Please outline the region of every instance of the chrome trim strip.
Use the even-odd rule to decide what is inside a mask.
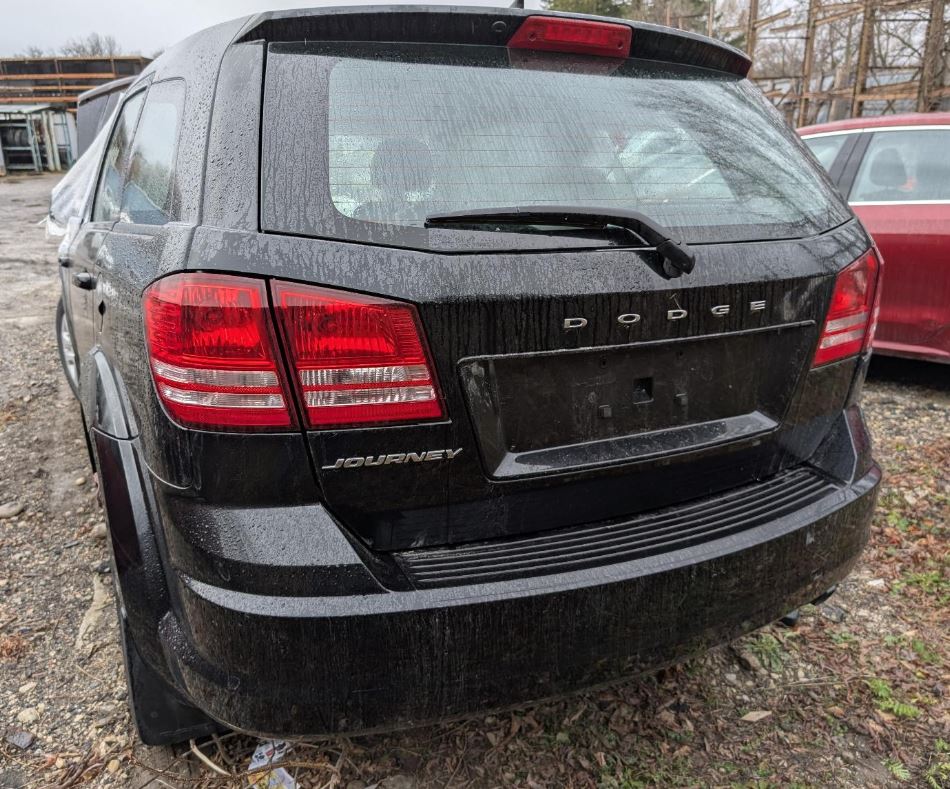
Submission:
[[[941,199],[939,200],[902,200],[880,201],[858,201],[850,202],[849,205],[854,206],[878,206],[901,205],[950,205],[950,199]]]
[[[862,131],[870,132],[903,131],[916,131],[939,130],[950,130],[950,124],[922,124],[920,125],[884,126],[878,126],[864,127]]]
[[[861,133],[862,129],[849,129],[845,130],[837,130],[805,135],[800,135],[802,140],[827,137]]]
[[[835,130],[804,135],[800,135],[803,140],[815,138],[846,134],[873,133],[895,131],[916,131],[939,130],[950,130],[950,125],[940,124],[932,125],[914,125],[892,126],[871,126],[840,130]]]

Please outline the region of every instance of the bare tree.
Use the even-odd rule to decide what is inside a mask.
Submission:
[[[122,50],[114,36],[110,34],[104,35],[94,32],[82,37],[71,39],[60,48],[60,53],[64,56],[87,57],[110,57],[122,54]]]
[[[709,14],[709,0],[543,0],[544,7],[554,10],[584,13],[610,17],[626,18],[663,24],[699,31],[705,31]]]
[[[628,16],[634,4],[631,0],[550,0],[544,5],[552,10],[583,13],[616,18],[624,18]]]
[[[43,48],[33,45],[27,47],[22,51],[16,54],[16,57],[33,58],[42,58],[47,56],[46,52]]]
[[[935,109],[950,106],[950,0],[541,0],[544,7],[656,22],[710,34],[751,54],[754,62],[752,77],[791,122],[803,123],[866,114]]]

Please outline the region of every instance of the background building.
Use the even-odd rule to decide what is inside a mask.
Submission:
[[[78,155],[75,119],[78,95],[111,81],[139,74],[151,60],[137,55],[69,57],[61,56],[0,58],[0,173],[54,171],[68,168]]]

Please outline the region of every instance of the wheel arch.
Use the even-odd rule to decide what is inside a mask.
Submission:
[[[81,404],[86,420],[86,426],[89,431],[95,430],[113,438],[127,440],[136,438],[139,432],[128,394],[120,373],[113,368],[101,347],[95,346],[80,362]]]

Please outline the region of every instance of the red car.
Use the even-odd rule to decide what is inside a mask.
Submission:
[[[950,363],[950,112],[852,119],[801,128],[799,134],[845,196],[878,245],[885,262],[880,315],[873,346],[877,353]]]

